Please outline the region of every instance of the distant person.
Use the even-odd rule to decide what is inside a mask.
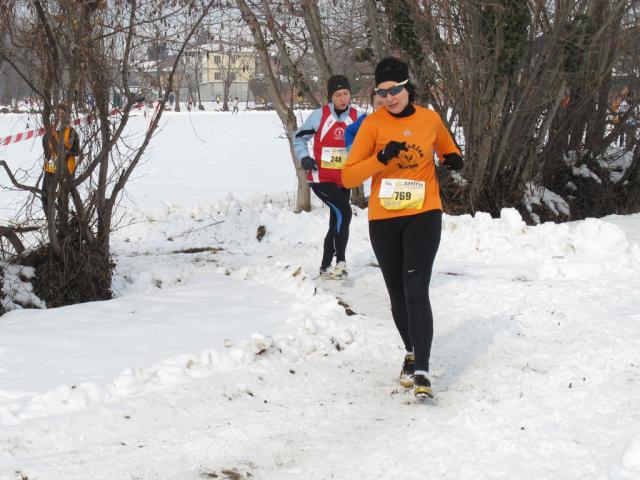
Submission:
[[[390,299],[391,313],[406,350],[399,380],[401,385],[407,388],[414,387],[414,395],[418,398],[432,397],[432,389],[429,374],[429,364],[433,333],[433,319],[429,296],[429,285],[434,261],[440,242],[442,223],[442,206],[434,161],[434,150],[447,170],[459,170],[464,166],[461,154],[440,116],[434,111],[414,105],[415,86],[411,83],[407,64],[391,56],[379,61],[375,69],[376,94],[383,99],[383,106],[364,120],[356,136],[342,174],[345,187],[357,186],[369,177],[373,178],[368,210],[370,240],[383,275]]]
[[[232,114],[236,114],[239,113],[239,102],[238,97],[235,97],[232,104],[233,107]]]
[[[297,158],[302,168],[308,172],[308,181],[310,187],[318,198],[330,208],[329,228],[325,237],[322,258],[319,271],[321,277],[338,279],[347,277],[346,254],[352,212],[349,200],[350,192],[342,183],[341,171],[347,159],[347,153],[345,143],[345,129],[357,120],[359,113],[350,105],[351,91],[349,80],[343,75],[335,75],[328,79],[327,88],[328,104],[312,112],[295,134],[294,143]],[[313,149],[309,151],[309,142],[313,137]],[[337,263],[332,267],[334,256]]]
[[[171,92],[170,93],[168,99],[171,106],[173,107],[174,102],[175,100],[175,96],[173,91]]]
[[[115,109],[116,108],[117,109],[121,107],[122,103],[122,98],[120,93],[116,90],[114,90],[113,95],[113,99],[112,103]]]
[[[189,112],[190,112],[193,106],[193,99],[192,95],[189,95],[188,99],[187,108]]]
[[[48,203],[48,193],[51,189],[56,187],[55,180],[55,175],[57,171],[57,167],[59,163],[66,166],[66,173],[69,177],[73,177],[75,173],[77,165],[77,160],[80,154],[79,138],[77,133],[68,121],[63,128],[61,125],[63,121],[68,107],[66,103],[61,103],[57,106],[54,120],[49,131],[44,134],[43,139],[44,165],[44,175],[42,185],[42,205],[45,212],[47,211]],[[63,155],[63,161],[58,163],[58,154],[62,151]],[[58,138],[61,130],[63,134],[63,139]]]

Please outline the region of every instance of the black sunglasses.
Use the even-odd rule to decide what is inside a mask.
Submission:
[[[374,90],[376,94],[383,98],[385,98],[389,94],[393,95],[397,95],[403,90],[405,85],[409,82],[409,78],[391,87],[387,88],[375,88]]]

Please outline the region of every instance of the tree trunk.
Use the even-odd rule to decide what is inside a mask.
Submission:
[[[383,58],[387,55],[387,50],[382,40],[379,24],[380,22],[380,16],[377,7],[376,0],[364,0],[368,20],[371,31],[371,36],[374,42],[376,58],[379,60]]]
[[[175,103],[174,110],[176,112],[180,112],[180,95],[182,80],[182,74],[178,74],[177,76],[175,92],[174,99]]]
[[[311,88],[305,78],[304,75],[293,62],[284,41],[281,36],[271,12],[271,8],[267,0],[262,1],[263,8],[267,14],[267,20],[266,24],[280,54],[285,63],[285,65],[290,74],[295,86],[298,90],[310,104],[314,108],[319,108],[320,104],[317,100]]]
[[[306,173],[297,162],[293,145],[293,140],[297,126],[296,118],[291,105],[287,105],[279,88],[279,84],[273,71],[269,55],[268,47],[262,32],[261,27],[255,15],[244,0],[236,0],[243,19],[251,31],[265,75],[272,102],[277,113],[285,129],[289,143],[291,156],[298,181],[296,200],[293,212],[310,211],[311,207],[309,187],[307,182]]]
[[[227,111],[229,111],[228,101],[229,93],[229,83],[225,80],[223,83],[223,105],[222,110],[226,112]]]
[[[323,36],[321,18],[316,0],[301,0],[302,11],[307,28],[313,47],[314,53],[314,57],[318,66],[322,79],[326,82],[332,75],[332,70],[326,57],[323,42]]]

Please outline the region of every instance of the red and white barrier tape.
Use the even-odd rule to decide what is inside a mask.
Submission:
[[[25,140],[44,135],[45,129],[42,127],[37,129],[31,130],[13,135],[5,136],[0,136],[0,146],[5,146]],[[78,118],[72,122],[72,126],[77,126],[83,123],[92,123],[94,119],[94,115],[88,115],[82,119]],[[110,112],[109,117],[115,116],[122,113],[120,109],[115,108]],[[144,107],[144,104],[138,104],[133,107],[133,109],[140,109]]]
[[[24,132],[19,133],[15,135],[11,135],[6,137],[0,137],[0,146],[4,146],[24,140],[27,140],[39,136],[43,135],[45,130],[44,128],[40,128],[36,130],[31,130]]]

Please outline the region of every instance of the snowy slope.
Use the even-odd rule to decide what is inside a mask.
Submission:
[[[259,479],[449,478],[454,479],[639,479],[640,475],[640,312],[637,294],[640,284],[640,215],[527,227],[514,210],[505,210],[499,220],[486,215],[445,217],[442,243],[436,262],[431,293],[436,329],[432,360],[436,402],[421,405],[395,383],[404,352],[390,316],[385,288],[368,241],[366,211],[356,210],[347,253],[351,278],[345,282],[315,281],[328,214],[323,207],[296,216],[290,212],[292,174],[269,177],[269,196],[215,187],[207,198],[204,186],[219,176],[246,179],[267,160],[288,162],[286,142],[274,138],[260,145],[262,159],[244,151],[245,114],[214,150],[199,151],[193,138],[185,143],[200,193],[181,180],[174,190],[168,168],[174,155],[163,149],[154,171],[144,170],[144,186],[132,186],[132,199],[114,245],[117,256],[116,300],[43,311],[15,311],[0,318],[0,479],[120,479],[254,478]],[[227,162],[205,169],[209,155],[232,148],[244,162]],[[256,133],[273,127],[275,117],[262,114]],[[186,135],[191,123],[187,114],[172,117]],[[267,227],[262,242],[255,239],[258,226]],[[211,130],[219,127],[217,114],[210,114]],[[165,128],[157,142],[171,143]]]

